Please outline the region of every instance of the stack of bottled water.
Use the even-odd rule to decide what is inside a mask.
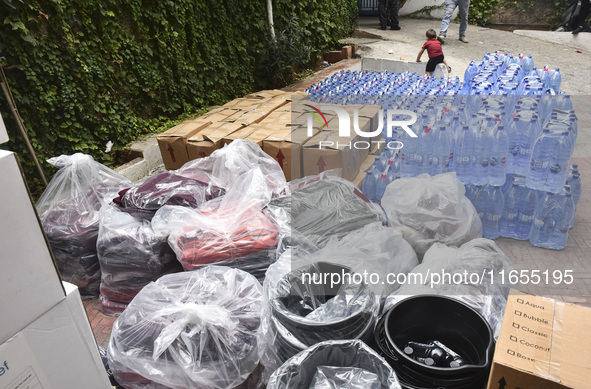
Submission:
[[[551,243],[543,243],[550,235],[541,232],[539,225],[552,201],[568,205],[567,197],[571,198],[573,211],[569,226],[574,222],[574,211],[580,195],[580,175],[576,166],[569,168],[577,133],[577,120],[569,97],[560,91],[561,77],[559,69],[536,68],[530,55],[511,56],[505,53],[488,53],[479,61],[472,61],[465,72],[463,84],[458,78],[437,78],[405,72],[401,73],[363,71],[341,71],[307,89],[311,100],[319,103],[354,104],[377,104],[382,106],[383,140],[400,142],[402,146],[399,150],[386,149],[376,159],[363,181],[362,190],[371,201],[380,202],[387,184],[401,177],[413,177],[423,173],[434,175],[455,171],[458,179],[466,185],[467,193],[482,218],[484,236],[491,239],[501,236],[524,240],[530,239],[532,244],[544,247],[559,248],[561,243],[554,236]],[[389,122],[397,119],[389,116],[388,109],[410,110],[417,115],[417,121],[409,127],[416,136],[397,127],[389,128]]]

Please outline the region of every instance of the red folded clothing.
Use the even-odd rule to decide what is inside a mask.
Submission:
[[[279,234],[278,227],[271,218],[261,211],[255,211],[249,213],[236,224],[215,230],[208,230],[192,227],[186,227],[178,239],[177,243],[182,253],[179,260],[185,269],[192,270],[202,265],[241,258],[265,250],[269,250],[277,246]]]

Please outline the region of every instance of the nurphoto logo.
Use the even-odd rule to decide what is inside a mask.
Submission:
[[[363,131],[359,125],[359,110],[353,110],[353,120],[351,120],[350,114],[344,108],[336,106],[321,106],[318,108],[308,104],[303,104],[312,110],[305,109],[305,112],[309,113],[307,124],[307,135],[311,138],[314,134],[314,118],[319,122],[320,128],[324,127],[329,128],[329,124],[324,113],[329,110],[335,112],[338,118],[338,136],[344,138],[350,138],[352,133],[351,127],[358,136],[364,138],[370,138],[367,140],[347,143],[352,148],[360,148],[364,149],[371,148],[372,143],[379,144],[385,141],[377,141],[371,139],[378,139],[383,132],[384,126],[384,110],[380,109],[378,113],[378,127],[373,131]],[[411,137],[415,138],[418,136],[411,130],[410,126],[416,123],[417,119],[416,113],[410,110],[388,109],[386,112],[386,139],[393,139],[394,128],[400,128]],[[390,141],[386,143],[386,147],[392,149],[399,149],[403,147],[402,141]],[[328,147],[339,147],[338,142],[327,141],[319,142],[319,148]]]

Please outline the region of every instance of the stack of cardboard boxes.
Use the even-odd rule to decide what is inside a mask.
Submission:
[[[16,154],[0,149],[0,203],[2,207],[0,222],[0,259],[0,354],[0,388],[75,388],[80,387],[102,389],[111,388],[77,288],[73,285],[61,282],[41,226],[22,174]],[[0,130],[0,140],[7,140],[6,134]]]
[[[313,104],[324,107],[323,117],[325,122],[317,122],[305,105],[310,103],[305,97],[305,93],[287,93],[275,90],[270,90],[236,99],[198,118],[184,122],[159,135],[158,141],[166,169],[177,169],[190,160],[208,156],[214,151],[237,139],[246,139],[257,144],[280,164],[288,181],[305,176],[318,174],[329,169],[342,169],[343,177],[353,181],[357,177],[364,162],[375,149],[375,143],[381,135],[369,137],[359,136],[351,126],[349,135],[344,135],[339,128],[339,116],[330,107],[345,109],[352,125],[354,119],[360,130],[366,132],[374,131],[378,126],[378,114],[381,107],[369,105],[354,105],[342,106],[327,104]]]

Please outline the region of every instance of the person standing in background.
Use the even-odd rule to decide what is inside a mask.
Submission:
[[[399,22],[398,17],[399,4],[399,0],[379,0],[378,7],[380,26],[381,30],[387,30],[388,20],[389,22],[391,30],[400,30]]]
[[[459,40],[464,43],[468,43],[466,36],[467,29],[468,23],[468,13],[470,2],[470,0],[445,0],[445,11],[442,21],[440,29],[440,33],[437,38],[441,44],[444,44],[448,28],[454,11],[458,6],[460,17]]]

